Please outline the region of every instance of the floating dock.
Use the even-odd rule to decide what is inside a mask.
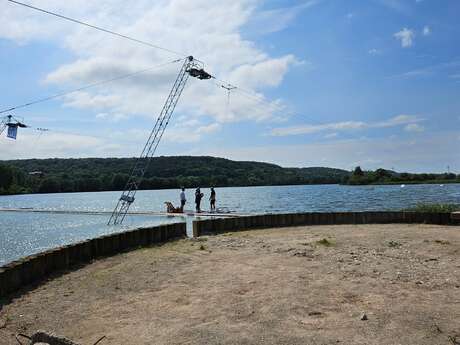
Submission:
[[[233,213],[229,212],[225,213],[213,212],[201,212],[187,211],[187,210],[182,213],[173,213],[153,211],[132,211],[127,213],[128,215],[157,216],[192,217],[234,217],[249,216],[250,214]],[[59,214],[89,215],[108,215],[112,214],[112,211],[96,211],[74,210],[59,210],[47,209],[25,208],[0,208],[0,212],[7,212],[30,213],[36,213]]]

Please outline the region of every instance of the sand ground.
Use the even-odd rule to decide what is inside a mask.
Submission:
[[[460,344],[460,226],[392,225],[318,226],[250,231],[205,237],[195,240],[189,239],[138,250],[95,262],[83,268],[53,279],[3,305],[0,315],[0,344],[17,344],[12,335],[18,332],[30,334],[39,329],[52,331],[86,345],[92,344],[104,334],[107,338],[99,344],[395,344]],[[361,320],[364,313],[368,320]]]

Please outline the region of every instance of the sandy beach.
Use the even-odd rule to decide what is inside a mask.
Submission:
[[[180,240],[162,245],[137,250],[94,262],[82,268],[54,278],[4,304],[0,313],[0,345],[17,344],[13,335],[18,332],[30,334],[39,329],[55,332],[82,344],[92,344],[103,335],[107,338],[99,344],[388,344],[460,344],[460,227],[450,226],[396,224],[392,225],[358,225],[316,226],[248,231]]]

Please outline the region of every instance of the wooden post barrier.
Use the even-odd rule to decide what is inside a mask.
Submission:
[[[207,234],[214,234],[235,231],[282,227],[320,225],[364,224],[414,223],[427,224],[452,225],[460,224],[460,214],[451,215],[450,213],[430,213],[383,211],[384,212],[372,211],[364,212],[335,212],[321,213],[317,212],[305,213],[283,214],[270,214],[229,218],[223,218],[193,221],[193,236],[197,237]]]
[[[78,264],[82,264],[87,263],[96,258],[111,256],[129,249],[165,242],[172,239],[186,236],[186,223],[175,223],[149,228],[142,228],[126,232],[107,235],[73,244],[63,246],[17,260],[10,263],[0,268],[0,297],[6,296],[12,293],[18,292],[21,288],[42,280],[47,276],[53,273],[69,269]]]

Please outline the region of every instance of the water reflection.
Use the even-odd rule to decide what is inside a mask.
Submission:
[[[397,210],[415,205],[420,202],[460,203],[460,184],[447,184],[442,186],[436,185],[406,185],[404,189],[399,186],[347,186],[331,185],[217,188],[217,207],[222,210],[240,213],[258,213],[348,211]],[[13,259],[49,248],[131,228],[183,221],[185,219],[174,217],[130,216],[125,220],[124,228],[106,226],[108,215],[51,214],[0,212],[0,265]],[[100,192],[98,193],[76,193],[5,196],[0,196],[0,208],[29,208],[53,210],[101,211],[111,212],[121,192]],[[164,211],[164,202],[169,201],[179,205],[179,190],[139,191],[131,211]],[[186,190],[187,200],[192,201],[194,189]],[[202,189],[205,195],[203,202],[209,198],[209,189]],[[195,206],[188,202],[186,209],[192,210]],[[192,219],[188,217],[187,222],[190,230]],[[208,209],[209,205],[205,201],[202,209]]]

